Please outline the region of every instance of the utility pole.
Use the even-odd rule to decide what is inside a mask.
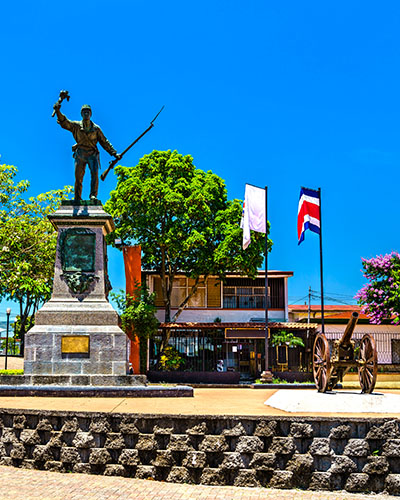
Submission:
[[[5,370],[7,370],[8,353],[8,349],[9,331],[9,321],[11,312],[11,308],[7,308],[6,312],[7,316],[6,336],[6,341],[5,360]],[[14,340],[15,342],[15,339]]]

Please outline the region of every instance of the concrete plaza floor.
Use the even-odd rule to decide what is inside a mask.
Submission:
[[[70,473],[70,474],[35,470],[31,470],[0,466],[0,475],[2,486],[0,490],[0,500],[90,500],[103,500],[108,499],[131,500],[293,500],[393,500],[398,497],[380,494],[353,494],[342,491],[333,492],[319,491],[281,490],[257,487],[251,488],[228,486],[214,486],[179,484],[119,477],[111,477]]]
[[[96,411],[130,413],[155,414],[212,415],[232,415],[237,416],[244,415],[253,416],[280,415],[357,417],[389,417],[400,418],[399,412],[395,411],[389,413],[359,412],[345,412],[341,411],[321,412],[313,411],[290,412],[268,406],[268,399],[278,391],[274,389],[253,389],[252,388],[195,388],[193,398],[91,398],[79,397],[74,398],[52,397],[0,397],[0,408],[14,408],[77,411]],[[376,386],[375,393],[400,395],[400,381],[390,381],[383,378],[380,383],[378,374],[378,382]],[[347,384],[345,381],[343,391],[337,391],[356,395],[361,392],[354,373]],[[8,369],[23,369],[23,359],[16,357],[8,357]],[[0,369],[4,368],[4,357],[0,355]],[[316,390],[311,388],[306,391],[315,394]],[[293,392],[289,388],[284,390]],[[363,396],[360,395],[360,403]]]
[[[383,416],[389,413],[400,415],[400,395],[396,394],[384,393],[380,391],[375,391],[371,394],[360,394],[360,391],[348,390],[333,391],[325,393],[320,393],[315,390],[308,390],[299,389],[295,390],[279,390],[268,399],[265,404],[269,406],[295,414],[302,412],[320,412],[323,408],[324,414],[341,413],[357,413],[369,414],[372,412],[381,414]]]
[[[73,398],[53,397],[0,397],[0,408],[77,411],[92,411],[120,413],[149,414],[215,415],[250,416],[287,415],[305,416],[370,417],[387,417],[400,418],[399,413],[383,413],[331,412],[327,413],[321,412],[289,412],[270,407],[265,402],[277,391],[269,389],[234,388],[230,389],[208,388],[195,388],[193,398],[130,398],[126,397],[120,398],[93,398],[77,397]],[[399,395],[400,391],[396,390],[379,391]],[[354,391],[355,395],[360,391]],[[315,388],[309,390],[314,392]],[[360,394],[360,399],[364,396]]]

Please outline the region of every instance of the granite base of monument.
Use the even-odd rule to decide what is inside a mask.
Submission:
[[[193,388],[185,386],[169,387],[154,386],[120,387],[114,387],[94,386],[90,387],[80,386],[63,387],[47,386],[7,386],[9,387],[0,386],[0,397],[7,397],[11,396],[16,397],[86,397],[117,397],[121,398],[130,397],[153,397],[170,397],[174,398],[179,397],[194,397]]]
[[[127,337],[117,325],[106,325],[102,326],[88,325],[39,325],[34,326],[26,337],[24,371],[25,375],[73,375],[78,376],[82,375],[99,376],[125,376],[127,372]]]
[[[35,326],[25,335],[24,376],[3,376],[0,380],[0,396],[50,396],[161,397],[193,396],[193,389],[189,387],[161,387],[147,386],[146,375],[128,375],[128,355],[129,339],[119,326],[119,316],[108,301],[108,293],[111,288],[107,271],[107,248],[105,238],[114,228],[112,217],[104,211],[100,201],[78,202],[67,201],[49,218],[58,233],[52,298],[35,314]]]
[[[105,238],[114,228],[112,217],[104,211],[100,201],[78,202],[67,201],[53,214],[49,218],[58,233],[52,298],[35,314],[35,326],[26,334],[25,347],[24,374],[29,375],[89,375],[126,376],[128,366],[128,338],[118,325],[118,315],[109,302],[108,295],[110,287],[107,270],[107,249]]]

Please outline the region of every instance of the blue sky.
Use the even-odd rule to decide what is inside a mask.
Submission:
[[[400,6],[399,2],[345,1],[330,2],[302,1],[233,0],[192,2],[147,0],[66,2],[28,1],[3,2],[1,9],[0,162],[18,166],[20,178],[30,179],[32,195],[73,183],[72,135],[60,128],[50,113],[61,89],[68,89],[72,100],[63,103],[63,111],[70,119],[78,119],[81,104],[90,103],[96,121],[119,152],[143,131],[162,104],[166,106],[154,129],[126,155],[122,164],[135,166],[141,156],[154,150],[174,149],[193,156],[196,167],[214,172],[226,180],[229,198],[243,198],[245,182],[269,187],[269,217],[274,245],[269,261],[270,268],[295,271],[289,286],[290,303],[304,302],[309,286],[319,291],[319,248],[317,235],[308,233],[302,246],[297,247],[296,222],[300,185],[322,189],[325,295],[350,301],[364,281],[361,272],[361,257],[369,257],[399,249],[399,215],[398,186],[400,155],[399,96]],[[124,288],[123,257],[115,250],[110,250],[110,273],[114,288]],[[116,181],[112,173],[100,187],[99,197],[105,202]],[[85,174],[84,195],[89,193],[89,173]],[[102,166],[108,165],[109,155],[101,152]]]

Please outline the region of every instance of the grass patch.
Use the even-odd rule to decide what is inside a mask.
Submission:
[[[279,377],[273,377],[272,383],[275,384],[290,384],[288,383],[297,384],[314,384],[314,382],[313,381],[309,381],[297,382],[299,381],[288,382],[288,381],[284,379],[280,379]],[[255,384],[260,384],[264,383],[260,380],[262,379],[256,379],[255,382]]]
[[[24,374],[24,370],[22,369],[17,369],[11,370],[13,369],[9,369],[5,370],[4,369],[0,370],[0,375],[22,375]]]
[[[276,384],[286,384],[290,383],[288,381],[284,379],[280,379],[279,377],[273,377],[273,382],[271,383]]]

